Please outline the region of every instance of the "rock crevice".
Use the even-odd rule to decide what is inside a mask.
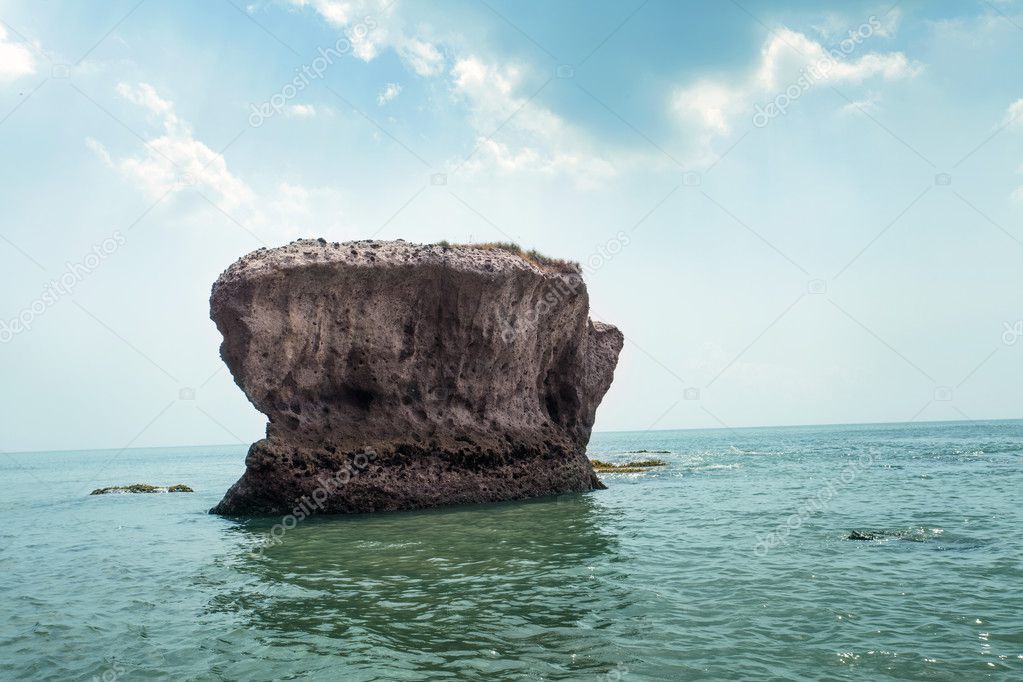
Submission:
[[[452,503],[488,502],[602,488],[584,454],[597,407],[610,385],[624,338],[615,327],[589,320],[587,291],[577,270],[544,266],[502,250],[372,241],[330,244],[322,240],[302,240],[283,247],[252,252],[229,267],[213,285],[210,314],[224,338],[220,354],[252,404],[269,418],[266,437],[250,446],[245,473],[212,511],[223,514],[288,514],[304,497],[324,512],[355,512],[417,508]]]

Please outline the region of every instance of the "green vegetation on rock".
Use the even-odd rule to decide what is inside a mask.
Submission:
[[[462,247],[486,250],[499,250],[511,253],[541,268],[568,274],[577,274],[582,270],[578,262],[549,257],[533,249],[526,251],[519,244],[512,242],[499,242],[470,243],[453,245],[446,240],[441,240],[436,244],[445,250],[457,247]]]
[[[648,471],[650,467],[666,466],[667,462],[658,459],[642,460],[632,461],[618,464],[606,462],[598,459],[590,459],[595,471],[599,473],[642,473]]]
[[[183,493],[190,493],[195,491],[188,486],[183,484],[178,484],[167,487],[138,483],[125,486],[114,486],[95,489],[89,494],[94,495],[98,495],[118,493],[158,493],[162,492]]]

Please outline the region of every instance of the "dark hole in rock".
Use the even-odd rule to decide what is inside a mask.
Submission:
[[[338,396],[339,401],[345,404],[356,408],[362,411],[368,411],[374,399],[373,394],[366,390],[353,387],[343,387]]]

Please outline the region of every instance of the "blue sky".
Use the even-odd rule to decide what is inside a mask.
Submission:
[[[248,442],[261,436],[264,422],[220,366],[218,334],[208,318],[209,285],[237,256],[301,236],[402,238],[421,242],[507,239],[585,264],[593,316],[619,325],[627,339],[614,384],[598,414],[598,430],[1020,417],[1023,293],[1023,2],[948,2],[557,2],[333,0],[26,2],[0,1],[0,143],[3,147],[0,316],[1,451]]]

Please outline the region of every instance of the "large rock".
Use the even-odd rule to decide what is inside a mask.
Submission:
[[[211,316],[224,337],[220,354],[254,406],[269,417],[266,438],[250,446],[245,473],[211,512],[223,514],[270,514],[390,510],[514,499],[602,488],[585,454],[597,406],[610,385],[624,337],[615,327],[588,320],[588,295],[575,265],[538,262],[504,250],[373,241],[330,244],[322,240],[300,240],[284,247],[254,251],[229,267],[212,287]]]

